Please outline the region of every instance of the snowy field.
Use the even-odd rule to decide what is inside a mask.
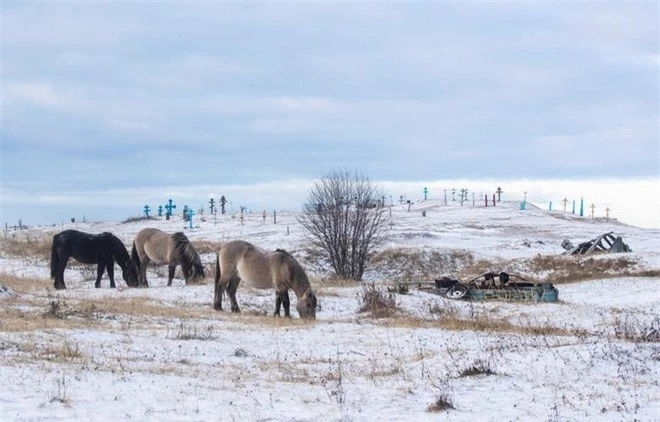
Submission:
[[[276,225],[271,210],[264,219],[261,211],[205,218],[195,217],[192,230],[180,219],[125,222],[68,223],[3,233],[0,254],[0,414],[3,420],[401,421],[445,420],[458,421],[660,421],[660,350],[657,331],[660,327],[660,231],[579,217],[559,211],[548,212],[529,205],[523,212],[514,201],[487,208],[422,200],[410,207],[397,204],[387,216],[387,238],[380,250],[437,253],[443,256],[471,255],[473,261],[491,263],[494,271],[532,270],[531,260],[561,255],[564,238],[576,244],[612,231],[634,250],[630,253],[556,258],[568,267],[596,259],[606,270],[596,277],[557,284],[560,302],[551,304],[453,301],[412,288],[409,294],[396,294],[397,314],[381,319],[359,311],[367,286],[372,284],[385,294],[394,281],[431,281],[427,274],[393,260],[370,267],[362,284],[331,281],[325,268],[308,260],[309,246],[293,213],[278,212]],[[70,262],[65,273],[67,290],[55,291],[49,278],[48,254],[43,251],[21,255],[11,252],[16,244],[45,245],[60,230],[71,228],[92,233],[109,231],[121,238],[129,250],[135,233],[145,227],[156,227],[169,232],[182,231],[197,245],[212,245],[235,239],[245,239],[265,249],[285,248],[304,264],[320,299],[316,321],[299,320],[292,295],[292,319],[273,317],[274,293],[240,286],[237,294],[242,314],[212,310],[214,253],[199,247],[208,274],[206,284],[184,286],[179,270],[172,286],[166,287],[166,267],[149,268],[150,289],[127,289],[116,266],[117,289],[110,289],[106,274],[99,289],[94,289],[95,267]],[[469,276],[470,266],[439,267],[436,275]],[[524,274],[540,282],[553,274],[548,268]],[[437,409],[442,403],[452,404],[450,409]],[[619,270],[622,257],[628,265]]]

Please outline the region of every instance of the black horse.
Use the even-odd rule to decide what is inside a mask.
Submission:
[[[98,263],[97,275],[95,287],[99,288],[102,275],[106,269],[110,280],[110,287],[115,288],[114,275],[114,261],[118,263],[121,268],[124,281],[131,287],[137,287],[138,283],[137,274],[137,267],[130,257],[126,248],[119,238],[110,233],[106,232],[99,234],[90,234],[74,230],[66,230],[56,234],[53,238],[51,253],[51,276],[54,280],[54,288],[59,289],[65,289],[64,272],[70,256],[84,264]]]

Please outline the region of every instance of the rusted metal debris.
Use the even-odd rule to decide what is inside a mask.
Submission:
[[[597,237],[589,241],[581,243],[574,247],[571,242],[567,240],[562,241],[562,245],[566,250],[562,255],[590,254],[595,253],[614,253],[631,252],[632,250],[628,245],[623,242],[621,236],[615,236],[612,232],[608,232]]]

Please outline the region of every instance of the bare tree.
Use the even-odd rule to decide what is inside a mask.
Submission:
[[[345,169],[336,169],[325,174],[314,185],[310,192],[299,221],[306,231],[306,238],[328,254],[328,259],[337,276],[348,279],[361,280],[372,252],[382,239],[382,235],[385,228],[384,220],[385,210],[383,192],[363,174]]]

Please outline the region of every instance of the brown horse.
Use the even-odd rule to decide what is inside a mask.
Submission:
[[[158,265],[169,265],[168,286],[171,286],[176,266],[181,265],[186,284],[197,281],[205,277],[203,265],[197,252],[184,233],[180,232],[170,234],[154,228],[147,228],[138,232],[134,238],[131,255],[133,260],[139,269],[138,281],[140,287],[148,287],[146,272],[148,264],[152,262]]]
[[[240,240],[234,240],[223,245],[216,255],[215,291],[214,302],[214,308],[222,311],[222,297],[225,289],[230,299],[232,312],[240,312],[236,299],[236,292],[241,279],[253,287],[262,289],[269,288],[274,288],[276,293],[276,305],[274,315],[279,316],[282,304],[286,317],[290,317],[290,304],[288,290],[292,289],[298,298],[296,308],[301,318],[308,318],[315,319],[317,303],[317,299],[312,289],[307,276],[300,264],[287,252],[279,249],[273,252],[266,252],[247,242]]]

